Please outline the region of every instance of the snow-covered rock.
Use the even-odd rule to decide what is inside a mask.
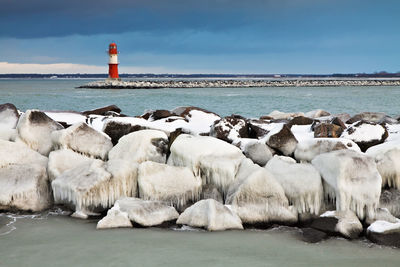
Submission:
[[[312,164],[318,169],[323,179],[325,199],[336,200],[336,210],[341,211],[353,210],[362,221],[366,216],[373,217],[376,209],[378,207],[381,188],[382,179],[378,171],[374,160],[370,157],[351,150],[338,150],[332,152],[321,154],[316,157],[312,160]]]
[[[102,229],[119,228],[128,227],[126,228],[131,228],[133,227],[127,212],[122,212],[119,207],[117,203],[112,207],[112,208],[108,210],[107,215],[100,220],[97,224],[96,229]]]
[[[239,139],[237,144],[233,143],[236,145],[241,149],[246,157],[249,158],[255,163],[261,166],[265,166],[266,163],[273,157],[274,151],[265,144],[262,140],[246,138],[242,138],[240,139]]]
[[[45,111],[45,114],[52,119],[65,127],[70,126],[74,124],[85,122],[86,122],[87,118],[88,117],[82,114],[83,113],[69,111],[71,112],[61,111]]]
[[[324,213],[318,218],[312,222],[311,227],[331,234],[339,234],[345,237],[350,239],[354,239],[358,237],[363,230],[363,226],[353,211],[348,210],[346,211],[328,211]]]
[[[100,115],[104,116],[108,113],[110,112],[121,113],[121,109],[118,106],[114,105],[110,105],[108,106],[102,107],[90,110],[84,111],[83,110],[82,114],[87,115]]]
[[[365,153],[374,157],[377,165],[378,170],[382,177],[382,188],[387,186],[390,188],[400,189],[400,146],[390,147],[392,146],[385,146],[383,144],[376,147],[381,146],[381,148],[375,149],[371,149],[375,147],[373,147],[367,150]]]
[[[231,143],[240,138],[249,138],[249,127],[247,123],[245,118],[235,115],[225,117],[219,120],[215,121],[210,130],[210,136],[212,136],[225,141]]]
[[[293,113],[287,113],[276,110],[275,110],[268,114],[268,116],[276,120],[285,119],[291,119],[298,116],[305,116],[305,114],[301,112]]]
[[[20,118],[18,122],[17,127],[18,135],[17,140],[23,142],[27,145],[32,149],[39,152],[41,154],[47,156],[51,151],[53,146],[51,138],[51,132],[63,129],[62,125],[61,125],[53,120],[44,113],[38,110],[27,110]]]
[[[20,164],[36,164],[46,168],[48,161],[47,157],[43,156],[37,152],[31,149],[23,143],[18,143],[0,140],[0,168],[5,167],[9,165]]]
[[[171,153],[168,160],[169,165],[190,167],[196,177],[201,177],[204,184],[212,184],[216,186],[220,192],[225,193],[230,185],[234,180],[240,164],[244,156],[239,148],[216,138],[205,136],[193,136],[185,134],[181,134],[174,141],[170,149]]]
[[[298,142],[296,138],[289,127],[283,124],[281,125],[283,126],[273,128],[262,140],[266,140],[267,145],[277,150],[278,150],[287,156],[292,154],[295,150]]]
[[[243,223],[252,224],[261,224],[275,222],[279,222],[289,224],[297,222],[297,214],[289,209],[288,200],[281,185],[277,182],[272,174],[265,169],[253,163],[248,159],[244,159],[241,163],[236,178],[229,188],[225,203],[232,206],[232,208],[238,215],[241,219]]]
[[[392,215],[398,218],[400,218],[400,191],[397,189],[390,188],[392,189],[384,190],[381,193],[379,205],[380,209],[381,208],[387,209]]]
[[[108,136],[101,132],[97,131],[85,123],[81,123],[75,124],[65,129],[57,131],[54,131],[51,135],[54,146],[58,148],[70,149],[76,152],[81,153],[90,157],[103,159],[104,161],[107,157],[108,153],[113,146],[111,140]]]
[[[320,154],[338,150],[347,149],[353,150],[357,152],[361,152],[360,147],[352,141],[347,139],[337,138],[320,138],[316,139],[311,139],[304,141],[298,143],[296,149],[294,153],[296,160],[300,161],[309,162],[318,155]]]
[[[157,201],[152,201],[135,198],[122,198],[117,200],[113,207],[121,212],[127,213],[130,220],[135,223],[147,227],[161,225],[162,223],[171,221],[175,220],[179,217],[179,213],[175,209],[174,207],[166,205],[165,203]]]
[[[218,231],[230,229],[243,229],[242,223],[239,217],[227,207],[213,199],[206,199],[198,202],[186,209],[179,217],[176,223],[188,225],[193,227],[197,227],[204,228],[210,231]]]
[[[400,247],[400,219],[399,221],[395,223],[391,223],[386,221],[381,220],[377,220],[379,221],[376,221],[367,228],[367,237],[372,241],[376,243],[389,246]]]
[[[365,221],[365,224],[370,225],[376,221],[381,220],[393,223],[399,222],[400,220],[391,214],[388,209],[384,208],[377,208],[375,213],[374,216],[375,217],[369,218],[371,217],[367,217]]]
[[[148,129],[148,127],[140,124],[140,123],[136,124],[133,122],[128,122],[126,118],[114,118],[110,119],[106,119],[102,124],[100,127],[104,133],[105,133],[111,138],[113,145],[116,145],[121,137],[130,133],[142,130]],[[140,118],[132,118],[132,120],[138,120],[144,123],[145,123],[145,120]],[[124,121],[119,121],[122,120]]]
[[[138,179],[139,197],[146,200],[156,200],[169,203],[177,208],[178,210],[184,207],[189,203],[193,203],[200,199],[200,195],[202,186],[202,182],[200,177],[195,177],[190,169],[186,167],[179,167],[148,161],[140,164],[138,172]]]
[[[310,213],[318,215],[320,211],[321,205],[323,202],[323,188],[320,174],[311,164],[297,163],[292,159],[290,158],[293,162],[283,159],[285,157],[279,156],[274,156],[267,164],[265,167],[275,178],[280,184],[284,190],[285,194],[289,201],[289,204],[293,205],[299,213]]]
[[[162,163],[166,163],[166,155],[168,148],[168,137],[164,132],[155,130],[144,130],[140,131],[134,132],[124,136],[119,140],[118,144],[111,149],[109,153],[109,159],[120,159],[132,162],[140,163],[146,161],[152,161]]]
[[[4,140],[8,141],[13,140],[15,139],[17,134],[17,130],[15,129],[18,122],[19,116],[18,110],[16,108],[13,104],[7,103],[5,104],[1,104],[0,107],[0,140]]]
[[[352,124],[342,133],[341,137],[351,140],[358,144],[358,145],[364,153],[369,147],[374,146],[380,144],[384,142],[388,136],[388,130],[383,126],[375,123],[363,121],[359,121]]]

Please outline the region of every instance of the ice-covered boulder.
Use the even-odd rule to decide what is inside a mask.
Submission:
[[[339,150],[322,154],[317,156],[312,160],[312,164],[318,169],[323,179],[325,199],[336,200],[336,210],[341,211],[353,210],[362,221],[366,216],[373,217],[376,208],[378,207],[381,188],[382,179],[378,171],[374,160],[370,157],[351,150]]]
[[[386,221],[380,220],[381,221],[376,221],[367,228],[367,237],[372,241],[376,243],[388,246],[399,247],[400,247],[400,219],[399,221],[395,223],[391,223]]]
[[[281,156],[274,156],[267,164],[265,167],[275,178],[280,184],[284,190],[285,194],[289,201],[289,204],[293,205],[299,213],[310,213],[318,215],[320,211],[321,205],[323,202],[323,188],[320,174],[311,164],[297,163],[291,158],[288,160]]]
[[[295,150],[298,142],[296,138],[289,127],[283,124],[279,125],[274,128],[262,139],[267,141],[266,142],[268,146],[277,150],[281,152],[285,155],[287,156],[292,154]]]
[[[174,207],[166,205],[165,203],[158,201],[154,201],[144,200],[136,198],[122,198],[117,200],[113,207],[121,212],[127,213],[130,220],[134,223],[147,227],[160,225],[166,222],[174,221],[179,217],[179,213],[175,209]]]
[[[272,174],[265,169],[253,163],[248,159],[244,159],[241,163],[236,178],[230,186],[227,194],[225,203],[232,206],[232,208],[238,215],[241,219],[243,223],[250,224],[267,224],[273,222],[278,222],[287,224],[291,224],[297,222],[297,213],[296,213],[289,209],[288,200],[281,185],[277,182]]]
[[[367,217],[365,221],[365,224],[370,225],[376,221],[381,220],[393,223],[395,223],[399,221],[399,219],[394,216],[390,213],[388,209],[384,208],[377,208],[375,212],[374,217]]]
[[[67,170],[53,180],[51,184],[52,186],[54,199],[56,203],[65,204],[70,205],[75,208],[75,214],[85,218],[90,214],[104,210],[111,207],[118,198],[130,196],[136,194],[137,174],[131,164],[127,165],[121,164],[115,161],[110,161],[106,164],[100,160],[94,160],[91,162],[84,163],[73,169]],[[127,175],[121,175],[125,173]]]
[[[318,218],[312,222],[311,227],[312,227],[318,230],[326,232],[330,234],[338,234],[350,239],[354,239],[358,237],[363,230],[363,226],[353,211],[348,210],[346,211],[328,211],[324,213]]]
[[[373,149],[374,147],[371,148],[366,151],[366,154],[374,157],[377,165],[378,170],[382,177],[382,187],[387,187],[391,188],[400,189],[400,147],[396,146],[393,147],[389,146],[385,146],[384,144],[376,146],[382,148]]]
[[[47,157],[43,156],[37,152],[32,150],[26,145],[22,143],[18,143],[0,140],[0,167],[6,167],[7,165],[22,164],[36,164],[46,168],[48,161]]]
[[[51,138],[51,132],[63,129],[63,126],[53,120],[44,113],[38,110],[27,110],[20,118],[17,125],[18,137],[17,136],[18,141],[22,141],[32,149],[39,152],[41,154],[47,156],[51,151],[53,146]]]
[[[210,231],[218,231],[232,229],[243,229],[242,223],[239,217],[227,207],[213,199],[206,199],[198,202],[186,209],[179,217],[176,223],[188,225],[194,227],[204,228]]]
[[[85,164],[94,160],[94,159],[81,154],[75,152],[69,149],[63,149],[59,150],[52,151],[49,155],[49,159],[47,168],[50,181],[53,181],[57,176],[61,175],[64,171],[72,169],[77,167],[82,164]]]
[[[17,134],[17,130],[15,129],[18,122],[19,116],[18,110],[16,108],[13,104],[7,103],[5,104],[1,104],[0,107],[0,140],[4,140],[8,141],[13,140],[15,139]]]
[[[266,163],[273,157],[274,151],[265,144],[262,140],[246,138],[242,138],[238,140],[238,143],[234,143],[234,145],[238,146],[243,152],[246,157],[249,158],[255,163],[261,166],[265,166]]]
[[[400,191],[397,189],[390,188],[392,189],[383,190],[381,193],[379,205],[380,209],[381,208],[387,209],[392,215],[398,218],[400,218]]]
[[[237,115],[230,115],[232,116],[225,117],[219,120],[215,121],[210,130],[210,136],[212,136],[225,141],[231,143],[240,138],[249,138],[249,127],[245,118]]]
[[[237,172],[241,161],[245,158],[240,149],[217,138],[205,136],[193,136],[185,134],[181,134],[174,141],[170,149],[171,153],[168,160],[169,165],[190,167],[196,177],[201,177],[204,184],[212,184],[217,186],[218,190],[224,194],[227,190],[229,186],[235,178]]]
[[[206,184],[202,186],[201,195],[200,199],[213,199],[221,203],[225,202],[224,201],[222,194],[218,190],[216,186],[214,185],[208,184]]]
[[[184,207],[189,203],[193,203],[200,199],[200,195],[202,186],[202,182],[200,177],[195,177],[192,171],[186,167],[179,167],[148,161],[140,164],[138,171],[138,179],[139,197],[146,200],[156,200],[169,203],[177,208],[178,210]]]
[[[100,220],[97,224],[96,229],[103,229],[118,228],[122,228],[126,227],[128,228],[132,228],[133,226],[130,220],[127,212],[125,212],[121,211],[117,203],[112,207],[112,208],[108,210],[107,215]]]
[[[361,152],[360,147],[352,141],[347,139],[337,138],[331,139],[333,138],[320,138],[316,139],[311,139],[302,141],[298,143],[296,149],[294,153],[296,160],[305,162],[309,162],[318,155],[320,154],[338,150],[347,149],[353,150],[357,152]]]
[[[291,119],[298,116],[305,116],[305,114],[301,112],[289,113],[282,112],[277,110],[275,110],[268,114],[268,116],[276,120],[283,119]]]
[[[54,131],[51,135],[54,146],[58,148],[70,149],[76,152],[81,153],[90,157],[103,159],[104,161],[107,157],[108,153],[113,146],[111,140],[108,136],[101,132],[97,131],[85,123],[81,123],[75,124],[65,129],[57,131]]]
[[[354,141],[360,148],[364,152],[370,147],[380,144],[384,142],[388,136],[388,130],[383,126],[375,123],[363,121],[359,121],[352,124],[342,133],[341,137]]]
[[[152,161],[162,163],[166,163],[166,155],[168,147],[168,137],[164,132],[155,130],[144,130],[140,131],[134,132],[124,136],[120,139],[117,145],[113,147],[109,153],[109,159],[120,159],[132,162],[140,163],[146,161]]]

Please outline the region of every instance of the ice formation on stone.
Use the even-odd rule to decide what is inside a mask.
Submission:
[[[217,231],[231,229],[243,229],[242,223],[239,217],[227,207],[213,199],[208,199],[199,201],[185,210],[179,217],[176,223],[188,225],[193,227],[197,227],[204,228],[210,231]]]
[[[338,150],[332,152],[321,154],[316,157],[312,160],[312,164],[318,169],[323,179],[324,193],[326,199],[336,200],[336,210],[340,211],[353,210],[362,221],[367,216],[372,218],[377,207],[378,207],[381,188],[382,179],[378,171],[374,160],[370,157],[360,153],[350,150]]]
[[[17,127],[18,135],[17,140],[25,143],[32,149],[39,152],[41,154],[47,156],[52,149],[53,145],[51,139],[51,132],[59,130],[64,128],[61,125],[50,118],[44,113],[38,110],[27,110],[20,118],[18,122]]]
[[[241,138],[235,141],[238,143],[232,143],[235,145],[239,147],[243,152],[245,156],[249,158],[255,163],[261,166],[263,166],[273,157],[274,151],[265,144],[262,140],[246,138]]]
[[[81,153],[90,157],[103,159],[104,160],[106,159],[109,151],[113,146],[111,140],[108,136],[101,132],[97,131],[83,122],[75,124],[65,129],[53,132],[51,135],[53,143],[56,148],[61,148],[70,149],[76,152]]]
[[[270,172],[263,168],[253,163],[248,159],[244,159],[241,163],[236,178],[229,188],[225,203],[232,206],[232,208],[239,216],[243,223],[247,223],[251,224],[260,223],[279,222],[291,224],[297,221],[297,214],[289,209],[288,202],[283,189]]]
[[[395,223],[391,223],[386,221],[380,220],[378,220],[371,224],[367,229],[368,232],[371,232],[383,234],[394,232],[400,232],[400,219],[399,221]]]
[[[8,141],[15,140],[15,139],[17,135],[17,130],[15,129],[18,122],[19,116],[18,111],[17,111],[15,106],[11,104],[4,104],[0,105],[0,140],[4,140]]]
[[[102,229],[119,228],[126,227],[131,228],[133,227],[127,212],[122,212],[119,207],[118,203],[116,203],[112,208],[108,210],[107,215],[100,220],[97,224],[96,229]]]
[[[240,164],[243,158],[245,158],[240,149],[221,140],[212,137],[204,136],[193,136],[185,134],[181,134],[174,141],[170,149],[171,153],[168,160],[169,165],[190,167],[196,177],[201,177],[204,184],[212,184],[217,186],[218,190],[224,194],[227,190],[229,186],[234,180]]]
[[[143,130],[135,132],[126,135],[119,139],[118,144],[111,149],[109,153],[109,159],[118,159],[125,160],[131,162],[135,162],[140,163],[146,161],[152,161],[162,163],[166,163],[166,154],[167,150],[168,138],[164,132],[156,130]]]
[[[202,187],[202,182],[200,177],[195,177],[190,169],[186,167],[179,167],[148,161],[139,165],[138,174],[138,185],[140,198],[147,200],[156,200],[169,203],[174,206],[179,210],[180,209],[189,203],[193,203],[200,199],[200,195]]]
[[[297,163],[291,158],[292,162],[284,159],[288,157],[274,156],[267,164],[265,167],[275,178],[280,184],[284,190],[290,204],[294,205],[294,206],[299,213],[310,213],[318,215],[323,201],[323,188],[320,174],[311,164]]]
[[[363,227],[361,223],[353,211],[348,210],[346,211],[328,211],[322,214],[320,217],[332,217],[337,219],[338,221],[336,225],[334,230],[339,233],[348,238],[352,239],[358,237],[361,232],[363,231]]]

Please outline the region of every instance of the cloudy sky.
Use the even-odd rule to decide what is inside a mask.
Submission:
[[[396,0],[371,1],[367,0],[180,0],[67,0],[0,0],[0,73],[102,73],[107,71],[107,46],[112,41],[117,42],[120,52],[120,72],[127,73],[344,73],[385,71],[400,72],[400,2]]]

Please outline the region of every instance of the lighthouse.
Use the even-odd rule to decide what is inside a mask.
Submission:
[[[114,43],[110,43],[108,52],[109,58],[109,64],[108,62],[109,68],[109,79],[119,79],[118,68],[118,54],[117,47],[116,43],[112,42]]]

